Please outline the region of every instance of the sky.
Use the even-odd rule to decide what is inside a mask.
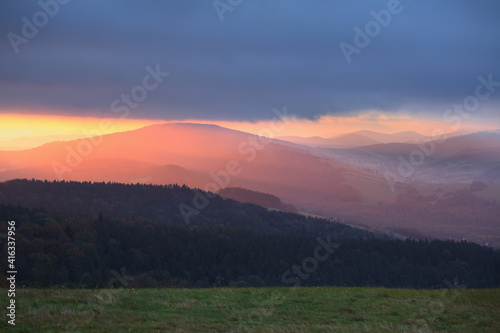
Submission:
[[[496,0],[469,1],[461,0],[336,0],[277,0],[153,1],[45,0],[35,1],[3,0],[0,5],[0,115],[17,116],[18,122],[28,117],[57,115],[81,124],[81,118],[113,118],[125,128],[139,127],[147,121],[192,121],[224,124],[231,127],[255,132],[277,116],[272,110],[285,108],[293,126],[284,134],[333,135],[359,127],[388,132],[413,129],[424,133],[437,126],[448,126],[447,132],[465,126],[477,129],[489,129],[500,123],[500,22],[500,2]],[[446,112],[477,93],[477,85],[490,80],[490,85],[481,89],[483,99],[468,113]],[[3,121],[0,128],[4,132],[14,124]],[[53,134],[62,134],[65,125]],[[17,136],[25,134],[20,127]]]

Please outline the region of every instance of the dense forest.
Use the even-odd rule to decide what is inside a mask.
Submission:
[[[251,203],[262,206],[281,210],[296,213],[297,209],[292,205],[283,203],[280,198],[273,195],[241,188],[235,187],[228,187],[221,189],[217,192],[221,197],[235,200],[241,202]]]
[[[51,212],[59,212],[77,215],[96,216],[100,214],[115,220],[144,221],[165,225],[177,226],[184,225],[227,226],[250,229],[259,234],[285,234],[299,236],[315,236],[330,235],[335,238],[356,238],[387,237],[339,223],[335,223],[324,219],[307,217],[301,215],[279,211],[271,211],[263,207],[246,203],[242,203],[198,190],[193,190],[186,186],[170,185],[138,185],[115,183],[67,182],[27,180],[13,180],[0,183],[0,203],[16,205],[31,208],[43,208]]]
[[[500,287],[500,252],[469,242],[396,240],[340,224],[283,212],[270,211],[258,206],[212,197],[208,206],[192,218],[193,222],[186,225],[179,211],[179,203],[192,204],[193,197],[199,193],[186,187],[164,186],[26,181],[0,182],[0,233],[6,233],[7,221],[16,220],[16,263],[18,283],[26,286],[107,287],[185,287],[302,285],[307,286],[331,285],[405,287],[416,288],[443,288],[446,280],[470,287]],[[322,260],[314,261],[318,247],[322,248],[321,252]],[[6,242],[1,238],[2,253],[6,253]],[[0,267],[2,272],[7,271],[6,262],[2,261]],[[334,243],[330,250],[322,245],[326,243]]]

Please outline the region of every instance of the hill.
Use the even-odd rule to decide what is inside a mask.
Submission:
[[[470,287],[498,287],[500,283],[500,252],[468,242],[398,240],[341,224],[295,214],[268,210],[255,205],[240,203],[211,194],[178,186],[167,186],[25,181],[16,181],[2,184],[0,200],[0,233],[7,233],[7,221],[16,221],[16,283],[30,287],[56,286],[77,287],[108,287],[126,284],[136,287],[156,287],[273,286],[314,286],[331,285],[430,288],[442,285],[443,280],[456,280]],[[209,204],[184,220],[181,205],[190,205],[203,195],[209,199]],[[7,260],[0,263],[1,271],[7,271]]]
[[[278,139],[307,146],[317,147],[340,148],[350,148],[387,143],[402,143],[431,140],[431,138],[412,131],[399,132],[390,134],[374,132],[372,131],[363,130],[354,132],[342,134],[327,138],[316,136],[310,137],[288,136],[281,136],[276,138]]]
[[[239,188],[226,187],[226,188],[219,190],[218,194],[223,197],[246,203],[250,203],[270,208],[291,212],[296,212],[296,209],[293,205],[285,204],[277,197],[272,195],[255,191]]]
[[[362,200],[362,194],[346,180],[346,176],[361,180],[367,178],[376,179],[379,186],[387,188],[383,177],[353,168],[339,161],[330,161],[310,153],[298,146],[212,125],[186,124],[164,124],[150,126],[137,130],[112,134],[97,138],[65,142],[56,142],[25,151],[0,152],[0,181],[19,178],[57,180],[96,181],[107,181],[127,183],[139,181],[163,185],[174,183],[183,184],[214,192],[226,187],[238,187],[274,195],[303,211],[314,213],[326,210],[348,215],[354,212],[345,204]],[[90,144],[88,152],[84,149]]]
[[[184,185],[152,185],[109,183],[73,182],[15,180],[0,183],[0,203],[21,206],[34,209],[40,208],[53,212],[96,217],[100,214],[114,219],[135,220],[144,220],[159,224],[179,226],[187,225],[224,226],[250,229],[259,234],[285,234],[295,236],[319,236],[327,234],[337,237],[357,238],[386,237],[382,234],[377,236],[373,233],[328,220],[278,211],[270,211],[257,205],[224,199],[216,194],[191,189]]]
[[[149,183],[161,185],[182,184],[212,192],[228,187],[236,187],[272,195],[304,212],[325,217],[356,220],[376,230],[398,233],[409,237],[465,239],[500,247],[500,226],[496,223],[500,208],[500,184],[488,183],[482,191],[468,192],[469,184],[476,180],[496,180],[499,163],[496,152],[498,133],[479,133],[449,139],[439,144],[435,153],[425,157],[424,163],[408,166],[412,151],[419,147],[414,144],[390,144],[346,149],[314,148],[266,138],[213,125],[189,124],[163,124],[149,126],[136,130],[69,142],[55,142],[25,151],[0,152],[0,181],[17,178],[132,183]],[[382,150],[395,145],[405,148]],[[462,146],[465,150],[457,151]]]
[[[309,137],[305,138],[296,136],[285,136],[277,137],[277,139],[286,141],[298,144],[311,146],[316,147],[344,148],[349,148],[374,144],[380,143],[365,136],[355,133],[350,134],[346,134],[335,137],[330,138],[314,137]]]
[[[412,131],[406,131],[388,134],[365,130],[360,130],[362,131],[357,131],[350,134],[354,134],[361,135],[379,143],[402,143],[420,141],[426,141],[430,138],[416,132]]]

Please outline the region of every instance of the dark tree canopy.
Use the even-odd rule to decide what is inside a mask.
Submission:
[[[331,285],[427,288],[444,287],[444,280],[453,281],[471,287],[500,287],[500,252],[469,242],[397,240],[326,220],[309,218],[294,214],[267,210],[261,207],[215,197],[187,226],[179,212],[179,203],[190,204],[196,192],[184,186],[165,186],[26,181],[0,182],[0,232],[6,233],[6,221],[16,220],[16,235],[18,283],[29,286],[103,287],[175,287],[260,286],[294,285],[291,280],[307,286]],[[311,259],[320,243],[318,237],[323,240],[329,239],[339,246],[311,271]],[[7,271],[3,260],[0,265],[3,272]],[[2,251],[6,251],[6,243],[2,242]]]

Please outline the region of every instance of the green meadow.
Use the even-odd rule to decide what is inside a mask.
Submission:
[[[429,290],[330,287],[298,288],[225,288],[201,289],[18,289],[16,293],[16,327],[7,323],[6,308],[8,304],[7,290],[3,289],[1,299],[2,313],[0,331],[7,332],[215,332],[498,332],[500,328],[500,289],[475,289]]]

